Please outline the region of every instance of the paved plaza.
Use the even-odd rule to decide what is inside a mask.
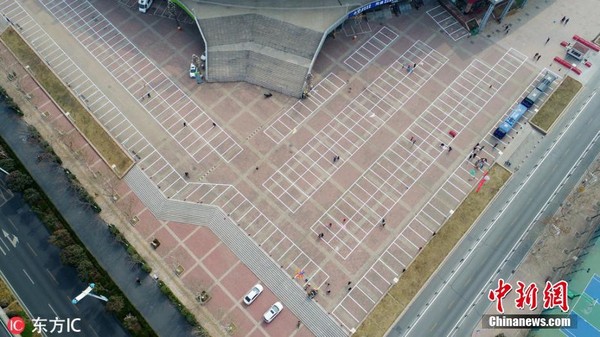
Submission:
[[[378,23],[370,22],[357,37],[340,34],[326,42],[313,68],[313,89],[307,99],[299,100],[275,93],[268,99],[261,88],[244,83],[198,83],[187,74],[192,54],[200,55],[204,49],[196,26],[184,24],[181,32],[174,21],[152,15],[144,15],[112,1],[70,1],[48,0],[20,2],[1,0],[2,11],[18,24],[22,35],[136,161],[136,165],[123,181],[114,184],[118,207],[135,220],[134,231],[146,247],[155,238],[162,243],[155,251],[166,271],[192,295],[207,289],[213,298],[204,306],[222,328],[233,325],[235,336],[342,336],[355,329],[484,174],[468,157],[476,143],[483,147],[478,155],[490,164],[506,152],[513,135],[500,142],[490,137],[494,127],[548,70],[531,62],[530,50],[511,48],[482,37],[468,38],[445,21],[439,8],[432,7]],[[69,121],[34,90],[32,101],[56,129],[67,130]],[[92,171],[108,170],[80,136],[72,146],[84,152]],[[280,317],[268,325],[261,322],[261,314],[279,298],[286,307]],[[241,303],[242,295],[260,280],[268,289],[248,308]],[[306,301],[303,288],[308,284],[321,291],[314,301]]]

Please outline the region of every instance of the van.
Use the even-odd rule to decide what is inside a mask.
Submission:
[[[140,12],[145,13],[146,13],[151,6],[153,2],[153,0],[138,0],[138,8]]]

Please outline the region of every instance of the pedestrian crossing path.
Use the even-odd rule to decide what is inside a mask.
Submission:
[[[273,260],[241,229],[237,225],[230,216],[217,207],[195,203],[171,200],[164,197],[161,192],[140,168],[136,166],[126,175],[125,180],[132,190],[153,213],[160,220],[186,223],[209,227],[218,238],[251,270],[257,275],[263,284],[268,287],[287,309],[291,310],[315,336],[334,337],[345,337],[349,334],[321,308],[316,301],[307,301],[305,291],[290,277],[288,273]]]

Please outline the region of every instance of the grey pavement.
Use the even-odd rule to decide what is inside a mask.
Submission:
[[[288,276],[286,272],[264,253],[258,245],[251,239],[225,214],[219,208],[197,204],[165,199],[160,191],[137,165],[124,178],[132,190],[153,213],[159,219],[199,225],[205,225],[212,230],[223,243],[251,270],[258,276],[261,280],[283,303],[288,308],[299,318],[306,327],[319,337],[347,336],[346,332],[314,301],[308,300],[306,294],[302,288]]]
[[[0,114],[0,135],[13,150],[27,169],[71,226],[74,231],[103,268],[110,274],[113,280],[142,314],[154,330],[161,336],[192,336],[192,328],[168,299],[159,289],[155,282],[143,272],[131,262],[129,256],[121,244],[116,242],[108,230],[107,226],[88,206],[84,206],[68,186],[67,178],[61,167],[51,164],[43,163],[37,163],[36,157],[40,150],[38,145],[27,142],[27,125],[12,114],[7,112],[3,109]],[[84,310],[94,302],[84,300],[78,306],[79,310]],[[74,279],[74,275],[57,278],[59,284],[69,278]],[[19,268],[2,267],[3,272],[7,270],[20,272]],[[138,276],[143,278],[142,285],[136,285],[135,280]],[[69,293],[77,294],[84,285],[80,283],[77,292],[69,290]],[[52,297],[52,292],[48,291],[42,298]],[[99,336],[114,336],[109,333]],[[110,298],[110,294],[103,294]],[[28,285],[22,281],[23,285]]]
[[[600,82],[600,74],[596,74],[552,132],[542,140],[489,207],[438,270],[390,332],[388,336],[421,336],[425,335],[446,336],[470,336],[491,302],[486,298],[487,290],[494,287],[498,278],[509,278],[512,272],[519,264],[537,237],[542,226],[541,218],[553,214],[584,172],[600,151],[600,143],[596,142],[600,126],[596,113],[600,108],[600,99],[596,95],[586,108],[581,108]]]
[[[48,243],[49,233],[44,226],[24,202],[20,195],[16,195],[0,208],[0,225],[2,233],[7,232],[10,237],[1,236],[3,251],[0,257],[0,269],[2,274],[16,292],[19,299],[33,317],[38,317],[49,320],[58,317],[62,319],[70,319],[81,318],[80,323],[76,323],[76,327],[82,332],[73,332],[51,333],[52,326],[48,323],[46,336],[112,336],[116,337],[129,335],[112,314],[106,311],[104,303],[92,298],[86,298],[75,306],[70,300],[88,286],[78,280],[76,269],[62,265],[60,260],[59,249]],[[14,246],[7,241],[14,240],[13,234],[19,239]]]

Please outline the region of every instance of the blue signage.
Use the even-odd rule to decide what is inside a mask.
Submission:
[[[365,11],[369,10],[378,6],[394,2],[396,0],[380,0],[378,1],[374,1],[359,8],[353,11],[348,14],[348,18],[350,18],[358,15]]]

